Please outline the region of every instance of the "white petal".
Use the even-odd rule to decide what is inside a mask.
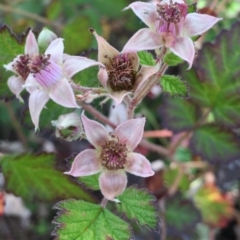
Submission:
[[[56,63],[60,65],[62,65],[63,59],[63,53],[64,49],[63,40],[64,39],[58,38],[54,40],[53,40],[48,47],[45,52],[46,55],[49,54],[51,55],[51,59]]]
[[[73,90],[72,89],[67,79],[63,78],[64,79],[59,80],[51,89],[49,93],[49,97],[55,102],[58,104],[68,108],[79,108],[79,106],[77,105]]]
[[[188,37],[180,37],[179,39],[178,37],[174,43],[174,45],[170,47],[170,50],[175,54],[181,58],[189,63],[189,68],[187,69],[190,69],[192,65],[194,59],[195,51],[194,46],[192,40]]]
[[[48,102],[49,98],[48,93],[42,90],[35,90],[30,94],[29,101],[29,108],[32,121],[35,126],[35,132],[39,127],[39,117],[42,110],[46,103]]]
[[[89,59],[85,57],[75,56],[68,56],[65,60],[63,64],[64,72],[66,77],[70,79],[70,78],[78,72],[83,70],[92,66],[100,66],[104,67],[104,65],[94,60]]]
[[[98,158],[96,150],[90,149],[88,149],[81,152],[81,153],[76,156],[72,164],[70,171],[63,173],[66,174],[71,175],[75,177],[86,176],[95,174],[101,171],[101,166],[99,160],[98,162]]]
[[[107,171],[103,171],[100,175],[99,180],[100,189],[105,198],[109,200],[114,200],[115,197],[119,195],[125,190],[127,183],[127,177],[125,172],[123,171],[111,171],[105,170]]]
[[[34,74],[29,74],[24,85],[23,86],[30,94],[37,89],[39,89],[40,86],[36,81],[33,75]]]
[[[129,154],[127,159],[127,163],[125,166],[125,170],[128,172],[141,177],[148,177],[154,175],[154,173],[152,170],[150,162],[141,154],[137,153],[132,153],[130,154]]]
[[[91,31],[94,35],[97,41],[98,45],[98,61],[104,64],[109,64],[111,59],[116,56],[119,55],[119,51],[117,50],[113,47],[103,38],[97,34],[95,30],[92,29]]]
[[[208,30],[219,21],[223,19],[219,18],[217,18],[206,14],[192,13],[191,13],[187,15],[184,22],[184,27],[183,31],[184,35],[191,37],[192,36],[196,36],[201,34],[207,31]]]
[[[144,118],[134,118],[136,119],[131,119],[126,121],[122,123],[114,130],[113,134],[117,136],[119,138],[120,142],[126,143],[126,144],[130,151],[131,150],[135,149],[136,147],[142,139],[144,128],[145,123],[146,119]]]
[[[23,102],[23,100],[20,95],[21,92],[24,88],[21,86],[25,83],[24,81],[21,77],[11,76],[8,80],[7,85],[8,83],[8,86],[12,93],[14,93],[18,99],[22,102]]]
[[[161,35],[155,31],[147,28],[145,28],[140,30],[131,37],[124,47],[122,52],[133,52],[147,50],[151,50],[161,48],[159,47],[163,46],[163,41]]]
[[[25,54],[33,55],[38,54],[39,54],[39,50],[38,46],[37,41],[34,34],[33,33],[31,29],[28,34],[26,39],[25,50]]]
[[[134,2],[127,7],[122,10],[126,10],[130,8],[131,8],[138,17],[150,28],[154,28],[155,24],[155,22],[158,16],[157,11],[157,9],[155,5],[151,3],[147,3],[139,1],[135,2]]]
[[[13,61],[5,65],[3,65],[6,70],[14,72],[16,74],[18,74],[14,68],[13,65],[20,59],[18,58],[22,55],[18,55]]]
[[[101,124],[96,121],[90,119],[85,116],[83,112],[82,116],[81,116],[84,127],[85,132],[87,139],[91,144],[97,148],[99,148],[99,146],[109,140],[110,137],[105,127]]]

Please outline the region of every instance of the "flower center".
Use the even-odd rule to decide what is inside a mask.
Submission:
[[[29,55],[21,55],[17,61],[13,64],[13,67],[20,76],[25,80],[26,80],[30,72],[29,67],[28,69]]]
[[[124,166],[126,162],[127,154],[128,150],[127,149],[126,144],[119,142],[119,139],[115,136],[112,133],[111,136],[111,140],[110,140],[106,142],[101,146],[102,148],[100,155],[101,162],[102,166],[106,167],[109,170],[113,170],[124,169]]]
[[[28,67],[31,74],[32,73],[37,82],[45,89],[49,89],[57,83],[62,77],[62,70],[61,66],[60,66],[50,59],[51,55],[50,54],[44,55],[45,54],[41,55],[35,55],[30,58],[28,63]]]
[[[123,90],[130,91],[132,90],[136,80],[136,72],[134,69],[133,64],[133,60],[132,58],[128,58],[127,54],[121,54],[111,59],[109,57],[110,62],[111,63],[106,66],[108,72],[109,82],[110,88],[114,91],[121,91]],[[108,58],[108,55],[104,57]]]
[[[32,73],[38,73],[43,69],[45,69],[47,65],[49,65],[50,54],[46,55],[35,55],[30,58],[28,64],[29,71]]]
[[[188,6],[186,4],[182,4],[175,2],[173,4],[173,0],[171,0],[169,4],[157,4],[157,10],[159,17],[157,20],[160,20],[156,22],[156,30],[161,33],[165,33],[168,32],[172,33],[175,37],[180,34],[180,30],[182,26],[183,21],[187,14],[187,10]]]
[[[177,23],[180,22],[182,16],[181,15],[181,11],[179,7],[179,4],[175,2],[174,4],[171,0],[170,3],[171,4],[157,4],[157,11],[160,17],[161,17],[167,22]]]

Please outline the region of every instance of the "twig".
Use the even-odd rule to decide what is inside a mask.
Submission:
[[[11,122],[15,130],[19,140],[20,140],[24,147],[25,148],[27,148],[28,144],[27,146],[27,140],[22,130],[22,128],[17,119],[14,111],[13,110],[11,105],[10,102],[5,102],[5,106],[9,115]]]
[[[43,23],[45,25],[52,25],[54,27],[59,28],[57,29],[62,30],[63,26],[57,23],[51,21],[46,18],[40,16],[35,14],[21,9],[13,8],[12,7],[8,5],[0,4],[0,10],[4,11],[5,12],[15,13],[21,15],[26,16],[24,17],[30,18],[39,22]]]

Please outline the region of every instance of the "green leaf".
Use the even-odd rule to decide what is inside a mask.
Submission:
[[[176,150],[174,157],[174,159],[175,157],[177,161],[182,162],[188,162],[192,160],[192,155],[189,149],[184,147],[178,147]]]
[[[153,229],[155,229],[158,227],[158,223],[157,210],[155,205],[156,203],[155,197],[148,192],[144,189],[137,189],[133,187],[130,187],[125,190],[118,198],[122,204],[118,204],[117,207],[120,212],[125,214],[130,220],[136,220],[142,226],[146,225]]]
[[[103,208],[99,205],[96,205],[82,201],[72,200],[72,199],[56,203],[55,208],[60,210],[59,214],[55,220],[56,225],[55,231],[56,239],[61,240],[101,240],[126,240],[130,239],[131,235],[130,229],[128,224],[105,208]]]
[[[169,66],[176,66],[184,62],[185,61],[173,53],[171,52],[165,55],[163,60],[165,64],[167,64]]]
[[[99,184],[99,177],[100,173],[98,173],[90,176],[86,176],[78,178],[79,181],[84,184],[85,187],[93,190],[98,190],[100,189]]]
[[[168,94],[171,96],[177,96],[184,97],[188,97],[188,89],[185,83],[186,82],[181,81],[179,77],[174,76],[170,75],[163,75],[160,79],[160,84],[162,88],[163,92]]]
[[[70,181],[70,179],[61,172],[55,169],[54,168],[55,160],[55,156],[52,154],[42,154],[40,155],[26,154],[16,156],[14,155],[7,155],[2,158],[0,162],[1,164],[3,174],[6,179],[6,189],[16,195],[20,196],[25,199],[30,200],[37,198],[44,201],[48,201],[56,199],[63,199],[73,197],[84,199],[89,201],[93,201],[91,197],[83,190],[81,189],[79,185]]]
[[[14,73],[6,70],[3,66],[4,64],[8,64],[10,62],[19,54],[23,54],[24,50],[23,39],[18,39],[15,35],[10,29],[10,28],[6,26],[2,26],[0,29],[0,73],[1,71],[0,78],[0,99],[3,98],[8,98],[13,96],[13,95],[10,91],[7,84],[7,81],[10,76],[14,75]]]
[[[153,66],[156,64],[156,63],[151,53],[150,53],[146,51],[140,51],[142,52],[138,52],[138,56],[140,61],[140,64],[144,65]]]
[[[209,124],[197,129],[194,133],[190,141],[190,148],[193,152],[193,154],[201,156],[203,160],[209,161],[211,163],[232,161],[240,157],[240,143],[236,136],[232,132],[224,130],[218,126]]]
[[[64,27],[63,32],[63,38],[66,40],[64,41],[65,47],[65,52],[68,54],[76,54],[80,52],[81,51],[85,50],[90,46],[93,39],[92,34],[88,31],[90,23],[88,17],[78,16]]]
[[[191,200],[184,199],[181,194],[174,194],[176,195],[170,197],[166,199],[166,219],[167,227],[168,225],[172,232],[173,231],[183,232],[188,231],[194,228],[196,228],[197,223],[199,223],[201,219],[200,214],[200,213],[195,206]]]
[[[175,133],[180,132],[184,130],[188,130],[192,129],[195,125],[198,119],[197,109],[195,105],[191,102],[183,99],[173,99],[175,98],[170,99],[169,97],[165,97],[163,103],[159,109],[159,115],[162,119],[162,121],[163,127],[171,130],[175,132]]]
[[[208,43],[204,44],[194,64],[194,69],[183,74],[184,79],[188,82],[189,88],[191,89],[190,94],[191,99],[196,103],[204,107],[207,107],[211,109],[217,123],[229,128],[238,127],[240,124],[240,80],[239,82],[240,72],[239,64],[240,54],[239,42],[240,36],[240,22],[236,22],[230,30],[223,30],[214,43]]]
[[[193,3],[189,5],[188,6],[188,13],[193,13],[197,11],[197,3]]]

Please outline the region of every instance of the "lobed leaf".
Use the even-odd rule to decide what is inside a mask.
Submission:
[[[240,22],[236,22],[230,30],[223,30],[214,43],[208,43],[204,44],[194,64],[194,69],[183,74],[184,79],[186,79],[191,90],[190,95],[191,99],[196,103],[204,107],[207,107],[211,109],[217,123],[229,128],[240,126],[240,80],[239,82],[240,72],[239,64],[240,54],[239,42],[240,34]]]
[[[113,214],[108,210],[98,205],[81,201],[71,199],[69,200],[63,201],[56,204],[54,208],[59,210],[58,215],[55,219],[55,224],[57,224],[54,235],[58,236],[54,239],[61,240],[67,240],[71,239],[78,240],[127,240],[131,238],[131,234],[130,229],[128,223]]]
[[[29,153],[16,156],[17,155],[6,155],[2,158],[0,162],[2,169],[3,174],[6,179],[6,189],[11,192],[18,196],[20,196],[25,199],[30,200],[37,198],[43,201],[48,201],[56,199],[63,199],[73,197],[84,199],[89,201],[93,201],[92,197],[82,189],[81,189],[79,185],[75,183],[70,181],[70,179],[61,172],[55,169],[54,170],[55,156],[52,154],[48,154],[34,155]]]
[[[148,192],[144,189],[137,189],[133,187],[128,187],[118,198],[122,204],[117,204],[117,208],[119,212],[123,213],[131,220],[137,221],[141,226],[147,225],[149,227],[153,229],[157,229],[158,225],[158,220],[157,211],[154,201],[155,203],[155,197]]]
[[[232,161],[240,157],[240,143],[234,133],[225,130],[214,124],[209,124],[196,129],[190,141],[190,148],[193,152],[193,154],[201,156],[203,160],[213,163],[221,162],[225,162]]]
[[[169,129],[175,132],[176,133],[180,132],[184,130],[188,130],[192,129],[195,125],[198,119],[197,109],[195,105],[191,102],[183,99],[169,98],[165,97],[163,103],[159,109],[159,114],[162,119],[162,122],[163,128]]]
[[[171,52],[169,53],[168,53],[165,55],[163,60],[165,64],[167,64],[169,66],[176,66],[184,62],[185,61],[173,53]]]

